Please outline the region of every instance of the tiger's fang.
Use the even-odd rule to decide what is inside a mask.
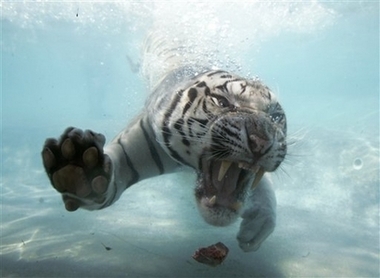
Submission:
[[[251,188],[252,190],[256,188],[263,176],[265,172],[266,171],[262,168],[260,168],[256,174]]]
[[[226,173],[230,167],[232,163],[233,162],[226,161],[222,161],[219,171],[218,177],[218,181],[221,181],[224,177]]]
[[[210,198],[209,203],[209,205],[214,206],[216,202],[216,195],[214,195],[214,196]]]

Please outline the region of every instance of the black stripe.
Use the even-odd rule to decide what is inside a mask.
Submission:
[[[153,159],[158,169],[160,174],[163,174],[164,172],[164,168],[162,162],[158,153],[155,147],[152,143],[152,141],[148,133],[144,127],[143,123],[143,119],[141,119],[140,122],[140,126],[142,130],[150,152],[151,156]]]
[[[205,81],[203,81],[201,82],[195,86],[199,87],[206,87],[207,86]]]
[[[233,79],[232,79],[225,82],[221,85],[215,87],[225,93],[229,93],[228,88],[227,90],[227,85],[232,82],[240,81],[244,81],[244,79],[239,78]]]
[[[223,86],[226,84],[222,85],[216,86],[216,88],[226,94],[228,94],[228,91],[226,87],[227,86]]]
[[[270,152],[273,146],[273,142],[270,147],[264,152],[262,153],[262,157],[263,156]]]
[[[207,123],[208,125],[209,120],[207,119],[201,119],[192,117],[189,119],[193,119],[191,120],[198,122],[202,127],[206,127]]]
[[[194,101],[197,96],[198,92],[195,88],[191,88],[188,92],[188,97],[189,99],[184,108],[183,111],[182,115],[184,116],[184,115],[191,106],[192,105]]]
[[[242,91],[239,93],[242,94],[246,91],[247,85],[248,84],[245,85],[241,84]]]
[[[194,111],[198,111],[199,109],[199,107],[202,102],[202,98],[200,98],[199,97],[198,102],[195,107],[194,110]]]
[[[169,140],[172,135],[170,130],[168,127],[169,120],[171,116],[171,115],[175,109],[181,98],[183,93],[183,90],[181,90],[177,92],[175,97],[170,106],[167,112],[165,113],[164,118],[162,125],[163,126],[162,129],[163,137],[165,145],[168,148],[170,148],[170,142]]]
[[[264,91],[260,90],[259,92],[262,97],[265,98],[267,98],[270,102],[271,100],[271,96],[269,92]]]
[[[168,111],[165,114],[164,119],[162,123],[162,136],[164,139],[165,146],[168,148],[170,147],[170,143],[169,140],[172,135],[170,130],[168,126],[169,120],[172,114],[180,100],[182,96],[183,92],[183,90],[181,90],[177,92],[175,97],[170,106]]]
[[[178,131],[182,137],[182,143],[187,146],[190,146],[190,142],[186,139],[186,135],[184,131],[183,132],[184,121],[181,117],[179,120],[178,119],[174,125],[174,128],[178,130]]]
[[[193,117],[192,119],[191,117],[187,119],[188,132],[190,137],[194,137],[192,128],[192,124],[194,123]]]
[[[206,96],[210,95],[210,89],[211,88],[207,87],[205,89],[205,94]]]
[[[204,135],[205,137],[206,132],[207,131],[203,132],[197,132],[196,135],[198,139],[201,139]]]
[[[221,75],[220,78],[232,78],[232,75],[228,74],[223,74],[225,75]]]
[[[241,141],[240,136],[239,138],[239,133],[232,132],[231,130],[224,128],[222,128],[221,131],[218,132],[226,138],[224,140],[227,142],[234,143],[235,141],[233,139]]]
[[[139,174],[134,167],[132,162],[125,150],[122,143],[120,137],[117,142],[121,147],[124,153],[127,164],[130,169],[132,173],[132,177],[130,181],[127,186],[128,187],[135,183],[139,181]]]
[[[213,71],[207,74],[208,77],[210,77],[217,74],[222,73],[226,73],[226,72],[222,70],[217,70],[219,71]]]
[[[207,115],[211,112],[207,109],[206,101],[203,99],[202,109],[205,114]]]
[[[170,147],[170,139],[172,136],[171,130],[169,129],[168,124],[171,116],[177,105],[180,101],[181,98],[183,94],[183,90],[181,90],[177,92],[175,97],[170,106],[170,107],[166,113],[165,112],[164,119],[162,125],[163,125],[162,130],[163,140],[164,138],[164,143],[166,147],[169,151],[170,152],[170,156],[182,164],[190,166],[177,152]]]
[[[233,123],[229,122],[225,124],[228,124],[228,126],[234,129],[239,131],[240,129],[241,131],[241,127],[236,125],[232,122]]]
[[[208,129],[206,129],[206,126],[208,122],[208,119],[199,119],[191,117],[187,120],[188,132],[190,137],[192,137],[196,136],[199,138],[200,138],[205,135]],[[201,129],[206,130],[203,132],[199,132],[194,135],[194,134],[192,126],[196,121],[200,126]]]

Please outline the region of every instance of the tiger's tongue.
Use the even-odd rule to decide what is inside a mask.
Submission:
[[[224,165],[227,163],[219,161],[213,163],[211,170],[212,172],[212,181],[213,185],[217,190],[219,194],[225,195],[229,195],[233,193],[236,189],[237,184],[239,176],[241,169],[236,165],[238,164]],[[224,171],[226,173],[223,175]],[[222,171],[221,169],[222,166]]]

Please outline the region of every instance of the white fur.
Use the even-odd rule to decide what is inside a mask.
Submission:
[[[237,235],[237,239],[239,243],[240,248],[246,252],[255,251],[259,248],[261,244],[274,230],[276,222],[276,199],[272,184],[268,177],[264,177],[256,189],[249,194],[246,201],[246,207],[242,215],[243,220],[242,220],[239,231]]]

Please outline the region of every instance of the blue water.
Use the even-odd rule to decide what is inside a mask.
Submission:
[[[338,2],[282,1],[259,3],[243,1],[224,9],[222,4],[178,4],[166,2],[125,2],[116,3],[20,3],[2,2],[2,73],[1,170],[1,277],[8,277],[77,277],[81,276],[178,277],[241,277],[264,276],[379,277],[379,1]],[[107,209],[95,212],[79,211],[71,213],[65,211],[59,195],[51,188],[42,167],[40,152],[45,138],[57,136],[69,125],[101,132],[110,140],[140,111],[148,94],[143,78],[132,66],[140,62],[140,47],[146,34],[154,28],[171,28],[182,31],[181,20],[193,23],[198,32],[213,32],[223,25],[229,39],[217,46],[227,51],[219,54],[221,59],[237,61],[241,66],[234,68],[241,75],[259,76],[278,96],[287,114],[290,140],[294,143],[282,168],[273,175],[278,203],[277,228],[256,253],[245,253],[240,250],[235,239],[239,224],[226,228],[213,228],[202,221],[196,209],[192,191],[195,178],[191,170],[143,181],[127,190],[119,201]],[[212,268],[197,263],[190,257],[199,246],[206,246],[222,240],[231,250],[223,265]],[[107,251],[103,245],[113,248]]]

